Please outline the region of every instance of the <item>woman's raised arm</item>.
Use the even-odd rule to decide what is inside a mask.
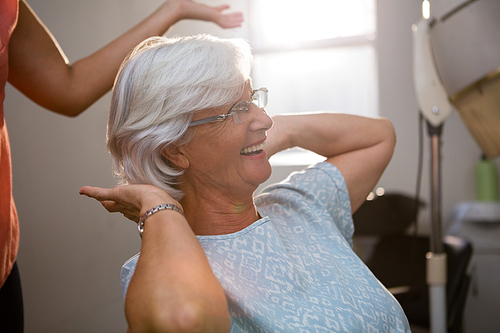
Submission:
[[[326,161],[336,166],[342,174],[347,184],[353,213],[364,202],[368,194],[377,183],[390,160],[393,153],[396,141],[395,131],[391,122],[384,118],[370,118],[352,115],[329,113],[314,113],[310,114],[286,115],[273,117],[274,125],[268,132],[268,136],[266,152],[271,156],[279,151],[298,146],[312,151],[327,158]]]
[[[226,299],[221,286],[212,271],[202,248],[183,215],[175,210],[161,210],[148,217],[145,223],[142,241],[141,254],[128,288],[125,301],[125,312],[130,332],[230,332],[230,317],[228,312]],[[83,187],[79,193],[99,200],[109,212],[120,212],[134,221],[152,207],[167,203],[182,207],[163,191],[153,186],[145,185],[126,185],[108,189],[89,187]]]

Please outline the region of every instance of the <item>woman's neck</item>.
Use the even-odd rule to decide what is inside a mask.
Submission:
[[[197,189],[196,191],[192,187],[184,189],[185,197],[180,202],[183,207],[187,221],[196,235],[217,235],[233,233],[241,230],[249,226],[260,218],[253,202],[253,193],[245,195],[241,195],[241,193],[237,196],[212,189],[210,191]]]

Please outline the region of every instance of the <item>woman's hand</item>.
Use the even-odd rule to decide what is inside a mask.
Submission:
[[[292,139],[293,128],[294,122],[290,121],[292,118],[285,116],[274,116],[273,119],[273,126],[267,132],[266,146],[265,150],[268,158],[277,153],[283,150],[289,149],[294,147]]]
[[[142,241],[141,254],[128,288],[125,303],[126,318],[129,325],[129,332],[177,332],[190,329],[206,332],[230,332],[230,319],[224,294],[221,286],[213,274],[207,259],[197,239],[183,216],[168,210],[164,210],[149,217]],[[110,212],[120,212],[136,223],[145,211],[159,204],[168,203],[181,206],[161,189],[150,185],[123,185],[111,189],[85,186],[80,189],[80,194],[96,199]]]
[[[224,293],[212,270],[201,246],[186,220],[183,216],[170,210],[163,210],[148,217],[142,240],[141,253],[135,271],[128,288],[125,301],[125,312],[130,332],[178,332],[182,331],[221,332],[230,332],[230,318]],[[144,212],[158,204],[169,203],[182,207],[164,191],[152,185],[123,185],[111,189],[86,186],[80,189],[80,194],[96,199],[110,212],[119,212],[136,223]]]
[[[180,204],[162,190],[152,185],[125,185],[123,186],[117,186],[113,189],[85,186],[80,189],[80,194],[96,199],[110,212],[119,212],[129,219],[135,222],[139,221],[140,216],[149,209],[157,205],[168,203],[173,204],[182,208]]]

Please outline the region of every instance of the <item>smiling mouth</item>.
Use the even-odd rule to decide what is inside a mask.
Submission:
[[[249,147],[247,147],[241,150],[240,153],[241,155],[248,156],[256,155],[261,153],[265,147],[265,142],[261,143],[261,144]]]

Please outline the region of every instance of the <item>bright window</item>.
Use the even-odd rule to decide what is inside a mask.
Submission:
[[[268,44],[275,44],[294,43],[343,37],[371,35],[375,33],[375,0],[310,0],[306,1],[300,0],[258,0],[251,3],[254,3],[252,20],[259,21],[254,30],[259,35],[260,42]]]
[[[306,1],[288,0],[250,0],[251,9],[251,33],[250,37],[254,54],[253,83],[255,87],[267,86],[270,96],[267,110],[270,115],[316,111],[333,111],[368,116],[378,116],[378,96],[375,47],[376,25],[375,0],[310,0]],[[279,154],[270,161],[275,165],[290,164],[292,151]],[[298,163],[305,164],[318,160],[305,159],[303,155]]]

